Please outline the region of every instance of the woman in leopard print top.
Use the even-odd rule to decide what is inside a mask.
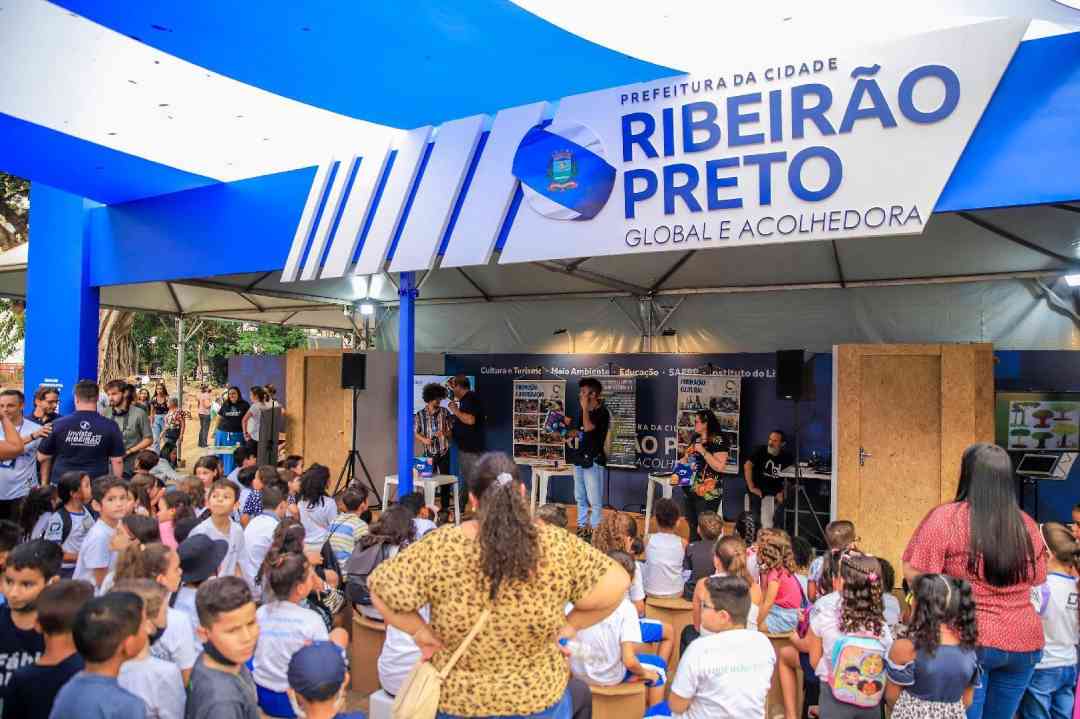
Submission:
[[[515,465],[504,453],[488,453],[481,458],[468,482],[471,502],[479,509],[478,519],[458,526],[444,525],[376,568],[369,580],[373,602],[390,624],[413,636],[424,655],[440,670],[487,606],[493,613],[442,686],[439,717],[569,717],[568,667],[556,641],[605,618],[621,600],[630,584],[625,572],[599,551],[562,529],[532,522]],[[430,625],[422,619],[417,610],[430,604]]]

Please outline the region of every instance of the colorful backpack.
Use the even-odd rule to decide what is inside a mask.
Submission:
[[[879,705],[884,694],[886,649],[878,637],[869,633],[858,633],[841,636],[834,645],[832,655],[832,675],[829,685],[833,698],[840,702],[864,708],[875,707]]]

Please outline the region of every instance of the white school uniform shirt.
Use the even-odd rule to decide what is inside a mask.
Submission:
[[[260,687],[278,692],[284,692],[288,688],[287,669],[292,655],[306,644],[315,641],[328,641],[329,635],[322,618],[314,611],[287,601],[273,601],[259,608],[257,614],[260,633],[254,656],[254,680]]]
[[[238,559],[244,546],[244,534],[243,529],[239,523],[230,520],[229,534],[225,535],[215,527],[212,516],[196,525],[188,536],[205,535],[214,540],[228,542],[228,550],[219,567],[218,576],[231,576],[235,575]]]
[[[193,667],[201,648],[196,639],[195,628],[189,615],[183,611],[171,607],[167,608],[167,622],[165,631],[159,639],[150,648],[150,655],[157,658],[174,664],[182,670],[189,670]]]
[[[85,537],[95,523],[94,517],[84,508],[79,512],[69,512],[71,523],[70,531],[66,539],[61,543],[63,535],[63,520],[59,512],[52,513],[43,538],[61,544],[61,548],[64,553],[79,555]],[[75,566],[76,562],[65,560],[62,565],[63,569],[72,570]]]
[[[628,590],[628,596],[631,602],[644,601],[646,596],[644,585],[642,567],[642,563],[635,561],[635,569],[631,584]]]
[[[836,642],[845,635],[840,629],[841,607],[842,596],[840,592],[833,592],[818,599],[813,606],[810,617],[810,628],[817,636],[821,638],[823,650],[822,657],[815,670],[816,675],[824,682],[830,681],[832,673],[832,655]],[[890,627],[885,623],[881,637],[877,637],[884,647],[886,654],[890,650],[893,639]]]
[[[186,695],[180,668],[173,663],[151,656],[140,659],[128,660],[122,664],[117,679],[120,687],[141,698],[146,705],[146,719],[184,719],[186,702]]]
[[[1045,642],[1041,661],[1035,666],[1037,670],[1077,665],[1077,642],[1080,635],[1080,620],[1078,620],[1078,597],[1076,577],[1054,572],[1049,572],[1045,583],[1031,590],[1032,603],[1041,620],[1044,632]]]
[[[585,648],[590,656],[590,662],[586,663],[576,656],[571,658],[571,672],[577,677],[587,683],[603,686],[613,686],[623,682],[627,669],[622,660],[622,643],[627,642],[638,644],[642,642],[639,619],[636,609],[625,596],[614,612],[600,622],[578,632],[576,638]]]
[[[45,512],[37,519],[28,537],[32,540],[45,538],[48,528],[54,520],[63,522],[57,512]]]
[[[280,521],[278,517],[272,513],[264,512],[251,520],[243,531],[244,537],[243,546],[239,554],[238,563],[242,576],[252,590],[256,602],[261,598],[261,587],[257,586],[255,579],[268,551],[274,533]]]
[[[195,601],[197,590],[196,588],[187,586],[181,586],[176,593],[171,609],[185,614],[191,623],[192,628],[199,626],[199,623]]]
[[[36,456],[41,439],[35,439],[25,444],[22,452],[13,459],[0,461],[0,500],[10,501],[24,497],[28,495],[32,486],[38,485],[38,474]],[[18,431],[21,436],[27,436],[40,429],[41,425],[23,418],[18,425]],[[4,437],[4,430],[0,426],[0,437]]]
[[[665,533],[653,533],[650,537],[645,549],[645,563],[643,575],[645,592],[654,596],[664,596],[681,595],[684,587],[683,570],[685,551],[682,540],[678,535]]]
[[[428,533],[438,527],[432,520],[416,517],[412,521],[415,528],[416,540],[420,539]]]
[[[388,624],[384,643],[377,662],[377,668],[380,685],[390,695],[395,696],[399,693],[407,676],[414,666],[420,661],[421,653],[418,647],[410,635]],[[420,609],[420,614],[425,621],[430,621],[430,608],[426,606]]]
[[[671,691],[679,696],[691,700],[686,712],[672,714],[672,719],[740,719],[764,716],[766,699],[768,694],[776,661],[775,652],[769,639],[760,632],[744,629],[735,629],[700,638],[691,643],[680,659],[675,677],[671,684]]]
[[[336,503],[332,497],[324,496],[321,503],[311,507],[306,499],[298,500],[300,520],[305,530],[305,545],[320,548],[329,537],[329,528],[338,513]]]
[[[902,613],[899,601],[891,592],[883,593],[883,603],[884,617],[886,622],[890,627],[894,627],[900,623]]]
[[[110,550],[109,546],[114,535],[117,530],[107,524],[100,517],[87,533],[83,540],[73,574],[73,579],[87,581],[95,585],[93,570],[106,568],[111,571],[115,569],[117,553]]]

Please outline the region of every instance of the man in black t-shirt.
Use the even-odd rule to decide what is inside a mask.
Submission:
[[[454,398],[447,407],[454,418],[451,430],[452,439],[457,449],[459,480],[459,497],[461,504],[458,510],[463,511],[468,496],[466,478],[471,477],[476,463],[485,450],[484,433],[484,408],[475,391],[471,390],[469,378],[461,373],[452,378],[449,382]]]
[[[568,434],[568,458],[574,466],[574,492],[577,505],[578,536],[589,537],[602,520],[603,499],[603,486],[606,475],[606,441],[610,423],[610,414],[602,401],[602,385],[596,378],[586,377],[579,382],[579,414],[572,419],[568,417],[564,420],[572,428]]]
[[[774,527],[774,518],[780,517],[782,525],[782,505],[784,498],[784,479],[779,475],[783,468],[791,465],[793,460],[790,454],[784,451],[785,439],[784,432],[774,429],[769,436],[767,444],[757,448],[748,461],[744,463],[744,475],[750,495],[750,511],[756,516],[760,517],[761,527]]]
[[[97,413],[99,389],[95,381],[83,380],[76,384],[74,392],[76,412],[54,421],[52,433],[42,441],[38,449],[38,460],[41,464],[42,482],[48,482],[51,476],[57,481],[64,472],[75,470],[87,473],[93,478],[111,473],[118,478],[122,476],[124,449],[122,434],[116,422]]]

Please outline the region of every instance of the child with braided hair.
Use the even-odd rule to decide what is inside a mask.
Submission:
[[[801,586],[795,575],[797,570],[790,538],[785,531],[772,529],[766,535],[758,550],[758,565],[763,594],[759,615],[759,629],[771,633],[788,633],[796,629],[804,596]]]
[[[273,599],[258,609],[257,618],[260,631],[260,638],[255,650],[253,675],[256,683],[260,707],[265,714],[275,717],[295,717],[286,693],[288,687],[287,672],[289,661],[294,653],[309,642],[331,641],[343,649],[349,644],[345,629],[338,628],[328,632],[321,615],[303,605],[307,596],[322,584],[306,556],[301,552],[280,551],[281,543],[269,549],[262,571]]]
[[[966,706],[970,704],[980,673],[975,647],[978,638],[974,603],[970,583],[940,574],[923,574],[914,581],[912,618],[907,637],[896,641],[888,654],[886,699],[893,705],[892,718],[897,719],[964,719]]]
[[[835,592],[816,602],[810,620],[810,626],[805,638],[796,643],[797,649],[808,652],[810,661],[822,683],[819,702],[821,719],[879,719],[885,678],[885,657],[893,642],[892,634],[884,618],[880,564],[876,557],[850,550],[833,556],[837,571],[831,579]]]

